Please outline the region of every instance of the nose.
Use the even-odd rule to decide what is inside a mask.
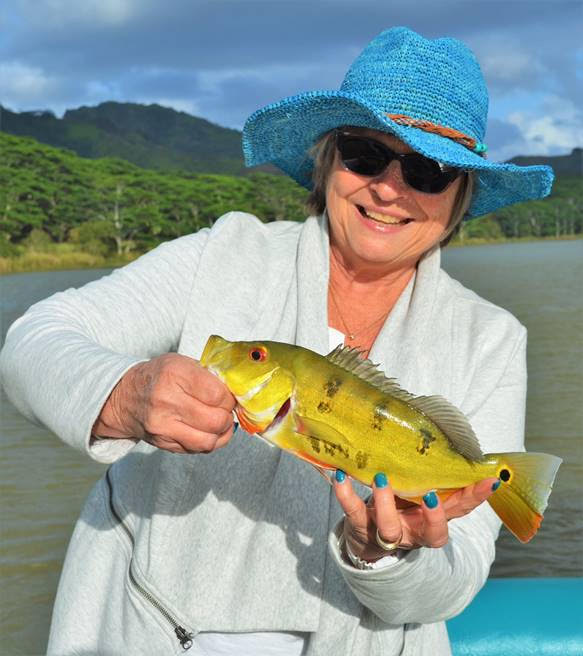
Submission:
[[[402,197],[406,194],[408,187],[403,178],[400,162],[393,160],[383,172],[370,181],[369,186],[380,199],[387,201]]]

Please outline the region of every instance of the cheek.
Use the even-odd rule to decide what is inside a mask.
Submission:
[[[459,185],[455,184],[450,187],[445,193],[440,195],[430,196],[424,199],[424,211],[430,219],[432,224],[441,229],[445,230],[449,224]]]

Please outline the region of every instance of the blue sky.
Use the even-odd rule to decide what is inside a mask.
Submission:
[[[485,74],[490,93],[490,116],[487,137],[491,159],[504,160],[518,154],[561,154],[583,144],[583,2],[579,0],[416,0],[409,3],[391,0],[3,0],[0,6],[0,103],[14,111],[50,109],[60,116],[67,109],[112,100],[162,104],[205,118],[218,124],[240,129],[249,113],[266,104],[308,89],[338,89],[349,63],[376,34],[390,26],[407,25],[427,37],[451,36],[462,39],[474,50]]]

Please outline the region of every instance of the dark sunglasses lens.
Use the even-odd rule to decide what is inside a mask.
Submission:
[[[402,172],[405,182],[413,189],[426,193],[441,193],[457,176],[459,172],[455,169],[442,170],[438,162],[419,154],[408,154],[404,156],[398,156],[385,146],[371,139],[342,135],[338,135],[337,146],[343,165],[349,170],[360,175],[371,176],[380,175],[394,158],[401,160]]]
[[[382,150],[374,147],[374,144],[369,141],[359,138],[339,137],[337,143],[342,162],[347,169],[358,174],[368,176],[375,176],[380,174],[388,164],[387,158]]]
[[[412,188],[425,193],[438,193],[444,190],[454,180],[458,173],[453,169],[443,171],[440,166],[436,161],[421,155],[412,154],[405,157],[402,162],[403,175],[406,181]]]

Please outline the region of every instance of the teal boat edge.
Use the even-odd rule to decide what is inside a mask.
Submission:
[[[453,656],[576,656],[583,656],[583,578],[497,578],[489,580],[470,605],[458,616],[447,622]]]

